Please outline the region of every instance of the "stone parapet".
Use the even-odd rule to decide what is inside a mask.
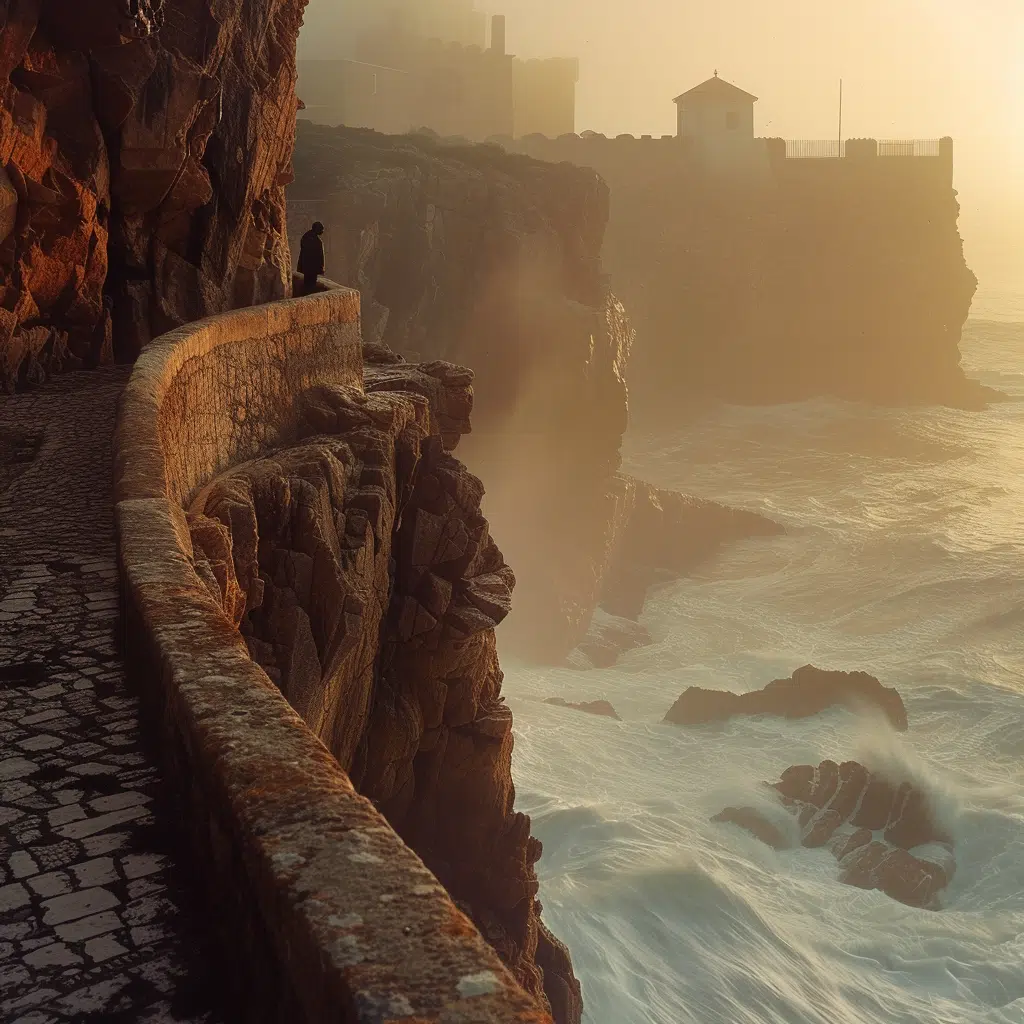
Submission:
[[[523,990],[430,872],[369,802],[357,794],[347,775],[250,655],[245,642],[196,572],[184,503],[217,473],[294,439],[298,399],[307,389],[329,383],[363,389],[358,293],[339,288],[301,299],[224,314],[167,334],[143,351],[122,401],[115,451],[115,493],[129,660],[156,732],[175,806],[209,905],[209,918],[231,963],[237,1014],[246,1021],[328,1022],[434,1021],[455,1024],[550,1022],[551,1018]]]

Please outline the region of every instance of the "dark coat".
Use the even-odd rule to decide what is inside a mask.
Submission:
[[[325,253],[322,238],[310,229],[302,236],[298,264],[298,272],[305,276],[322,275],[325,270]]]

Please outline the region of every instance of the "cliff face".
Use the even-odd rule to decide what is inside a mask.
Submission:
[[[965,261],[957,226],[959,208],[953,188],[951,157],[858,157],[852,141],[843,160],[768,158],[753,172],[735,179],[702,173],[679,140],[546,139],[531,136],[508,146],[542,159],[568,161],[598,170],[611,189],[611,214],[603,256],[639,332],[630,379],[634,408],[640,416],[656,410],[678,415],[678,410],[709,399],[760,403],[794,401],[818,395],[897,403],[927,401],[969,404],[983,397],[981,389],[967,381],[960,367],[959,341],[977,283]]]
[[[303,398],[301,444],[228,471],[198,494],[188,514],[198,573],[245,637],[251,653],[348,773],[358,790],[374,802],[470,916],[525,988],[561,1022],[579,1022],[582,1003],[567,951],[541,924],[534,867],[542,845],[530,836],[530,819],[514,810],[512,715],[502,700],[494,628],[508,613],[515,578],[492,540],[480,509],[483,486],[449,453],[469,427],[472,374],[446,362],[406,365],[382,347],[368,346],[365,393],[341,386],[317,388]]]
[[[474,434],[463,447],[465,461],[489,483],[485,511],[521,581],[506,635],[520,650],[547,659],[559,659],[581,640],[599,595],[621,488],[617,478],[621,437],[628,419],[624,372],[633,335],[623,308],[608,289],[599,258],[607,212],[608,191],[595,174],[510,156],[495,147],[441,147],[424,138],[393,138],[356,130],[321,128],[302,121],[295,160],[297,179],[289,194],[293,233],[315,216],[328,226],[328,275],[363,292],[364,332],[411,357],[445,358],[471,366],[476,372]]]
[[[365,335],[382,340],[407,356],[450,359],[473,367],[476,374],[474,431],[460,449],[468,465],[488,483],[484,511],[518,575],[516,602],[500,636],[518,653],[547,662],[562,661],[586,636],[594,609],[602,602],[639,616],[648,584],[715,550],[721,541],[777,529],[758,517],[733,516],[727,509],[674,496],[662,504],[649,487],[619,473],[621,440],[628,421],[627,368],[634,335],[624,308],[610,291],[600,256],[608,214],[608,187],[592,172],[508,154],[496,146],[452,146],[423,137],[389,137],[362,130],[324,128],[300,121],[295,158],[296,183],[289,189],[290,230],[295,238],[313,218],[327,225],[328,275],[362,291]],[[630,538],[641,522],[663,562],[638,567]]]
[[[290,288],[283,187],[289,181],[294,119],[295,47],[305,0],[230,0],[212,5],[206,0],[99,0],[86,4],[63,0],[0,0],[0,385],[11,388],[65,367],[109,362],[115,353],[129,359],[153,335],[208,314],[284,296]]]

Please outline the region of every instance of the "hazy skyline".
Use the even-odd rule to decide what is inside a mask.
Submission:
[[[673,96],[719,71],[720,75],[760,97],[755,109],[757,134],[793,138],[834,138],[838,133],[838,81],[844,81],[843,137],[955,138],[956,178],[967,257],[986,290],[1024,290],[1024,5],[1017,0],[865,0],[855,8],[832,0],[787,0],[783,8],[756,0],[725,0],[713,6],[649,0],[478,0],[478,8],[508,15],[508,50],[523,56],[579,56],[581,63],[576,130],[659,135],[675,132]],[[338,0],[311,0],[306,21],[316,29],[300,40],[300,56],[329,56]]]

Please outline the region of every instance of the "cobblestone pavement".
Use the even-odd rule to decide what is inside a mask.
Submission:
[[[220,1020],[198,918],[188,905],[189,885],[171,863],[169,837],[161,822],[157,773],[140,741],[138,714],[117,649],[118,595],[111,487],[111,446],[118,397],[127,379],[127,369],[68,374],[33,393],[0,397],[0,1020],[7,1024],[211,1022]]]

